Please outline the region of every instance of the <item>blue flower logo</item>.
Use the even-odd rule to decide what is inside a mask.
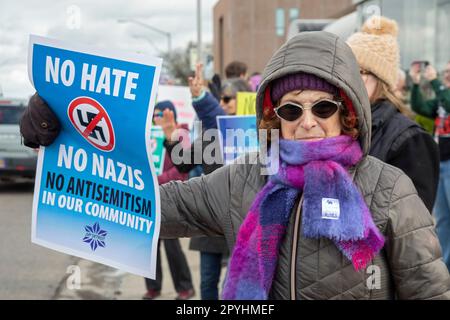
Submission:
[[[105,238],[107,234],[107,231],[101,229],[99,223],[97,222],[92,226],[86,225],[85,228],[86,233],[83,239],[83,242],[89,243],[92,250],[93,251],[95,251],[99,246],[101,247],[105,247]]]

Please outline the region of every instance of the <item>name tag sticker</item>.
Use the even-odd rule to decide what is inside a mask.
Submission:
[[[338,199],[328,198],[322,198],[322,219],[327,219],[338,220],[340,216],[340,206],[339,201]]]

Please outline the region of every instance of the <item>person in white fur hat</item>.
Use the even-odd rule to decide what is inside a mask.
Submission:
[[[422,200],[431,213],[434,204],[439,176],[439,156],[438,147],[431,136],[417,124],[405,116],[408,112],[403,103],[395,94],[395,88],[397,81],[400,56],[397,38],[398,26],[395,21],[381,16],[373,16],[363,24],[361,31],[352,35],[347,41],[357,59],[362,77],[371,103],[372,117],[372,141],[370,155],[374,156],[387,163],[402,169],[412,180]]]

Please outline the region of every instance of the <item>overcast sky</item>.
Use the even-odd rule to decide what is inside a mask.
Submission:
[[[27,58],[28,38],[30,34],[34,34],[101,47],[105,47],[155,55],[167,49],[167,37],[152,31],[134,23],[119,23],[117,19],[134,19],[171,33],[172,37],[172,48],[184,48],[189,41],[196,41],[197,37],[196,10],[196,0],[72,0],[41,0],[37,1],[29,0],[0,0],[0,89],[5,97],[26,98],[34,92],[27,75]],[[212,41],[213,22],[212,10],[218,0],[202,0],[202,39],[204,43]]]

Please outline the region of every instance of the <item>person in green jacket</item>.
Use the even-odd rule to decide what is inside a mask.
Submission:
[[[439,144],[440,156],[440,175],[439,182],[435,204],[433,209],[436,219],[436,227],[438,235],[442,248],[444,260],[450,271],[450,60],[444,71],[443,83],[438,79],[437,72],[433,66],[430,65],[425,68],[424,76],[430,83],[435,93],[435,99],[425,100],[419,86],[421,75],[420,65],[416,64],[411,65],[410,75],[414,84],[411,93],[411,108],[417,113],[423,116],[431,118],[435,118],[435,137]]]

